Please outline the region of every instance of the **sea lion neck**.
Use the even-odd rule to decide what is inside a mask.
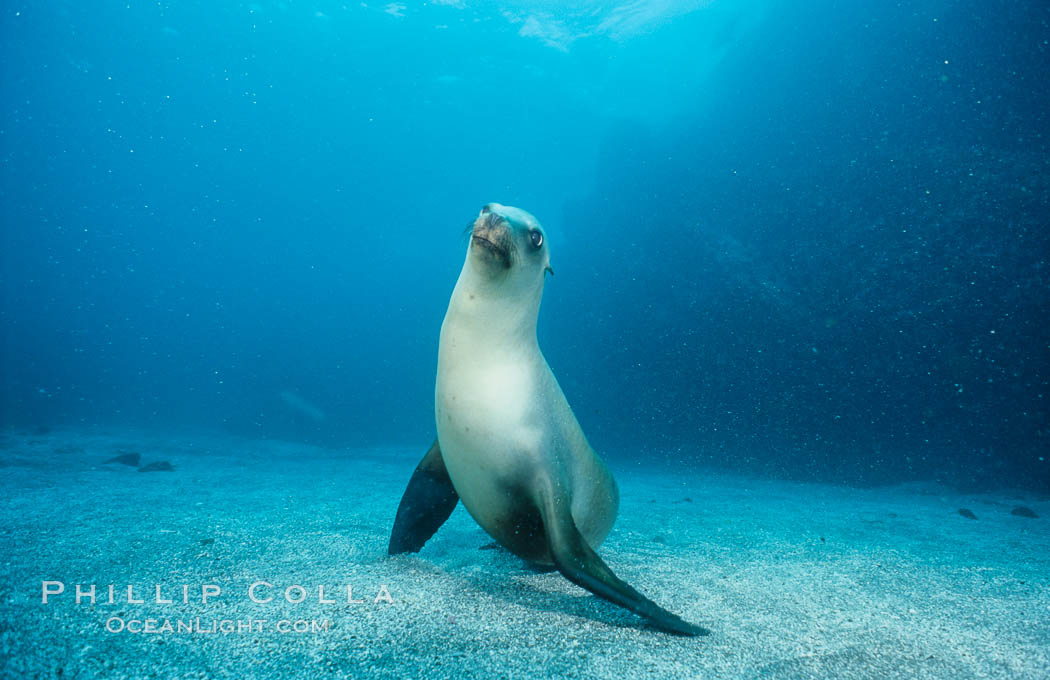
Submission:
[[[443,328],[459,331],[456,335],[493,347],[537,347],[536,332],[537,320],[543,289],[542,276],[536,283],[512,275],[493,278],[478,272],[468,259],[463,268],[452,295]]]

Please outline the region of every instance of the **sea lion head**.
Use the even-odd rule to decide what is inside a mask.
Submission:
[[[468,251],[468,265],[474,268],[477,273],[494,283],[534,283],[537,279],[541,282],[546,271],[553,274],[545,232],[534,216],[520,209],[495,203],[489,203],[483,207],[470,228],[470,243]]]

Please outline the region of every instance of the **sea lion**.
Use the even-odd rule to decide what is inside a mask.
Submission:
[[[441,329],[435,397],[437,439],[414,471],[398,509],[389,545],[389,554],[418,551],[448,517],[460,499],[478,524],[503,547],[531,563],[554,566],[570,581],[647,619],[654,627],[679,635],[700,635],[708,632],[665,610],[617,577],[594,551],[610,532],[618,509],[618,488],[608,468],[590,447],[538,345],[535,327],[547,271],[553,274],[546,235],[533,215],[516,208],[493,203],[484,206],[470,229],[470,244]]]

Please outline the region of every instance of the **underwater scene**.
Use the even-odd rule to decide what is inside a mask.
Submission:
[[[882,679],[1050,679],[1050,4],[1041,1],[923,0],[908,3],[746,0],[139,1],[9,0],[0,11],[0,679],[595,678]]]

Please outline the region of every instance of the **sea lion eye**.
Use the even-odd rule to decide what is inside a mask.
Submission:
[[[543,237],[542,233],[537,230],[530,231],[530,240],[533,247],[538,248],[542,245],[543,241]]]

